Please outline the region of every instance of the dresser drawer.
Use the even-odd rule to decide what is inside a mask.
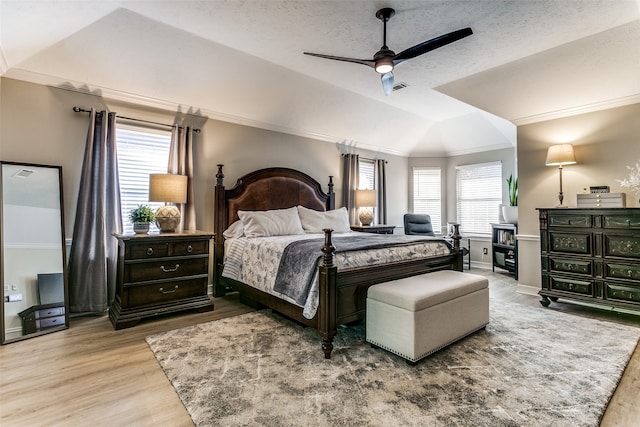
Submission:
[[[550,270],[555,271],[572,273],[577,274],[581,274],[591,276],[593,272],[593,262],[590,260],[579,260],[563,258],[553,257],[549,257],[549,266]]]
[[[208,281],[206,276],[192,278],[185,280],[172,280],[150,284],[125,286],[123,290],[122,301],[122,307],[126,308],[158,304],[167,303],[182,299],[206,295]]]
[[[192,258],[175,258],[144,262],[131,262],[125,264],[124,273],[124,283],[147,281],[189,276],[201,274],[206,274],[208,271],[208,256],[201,256]]]
[[[605,262],[604,265],[604,278],[617,278],[633,280],[640,280],[640,265],[621,264],[617,263]]]
[[[549,279],[551,289],[554,290],[589,296],[594,296],[594,285],[593,281],[589,280],[580,280],[562,277],[551,276]]]
[[[640,236],[628,235],[615,235],[609,234],[603,236],[604,240],[604,257],[619,257],[640,259]]]
[[[203,254],[207,254],[209,251],[209,240],[199,240],[201,241],[178,242],[172,243],[171,250],[171,256],[182,256]]]
[[[603,226],[606,228],[636,229],[640,229],[640,217],[619,216],[607,215],[603,215]]]
[[[555,252],[562,252],[576,254],[592,255],[592,235],[589,233],[567,233],[549,232],[549,243],[550,251]]]
[[[605,280],[604,285],[604,291],[606,299],[611,300],[616,300],[625,302],[636,303],[640,303],[640,286],[629,285],[606,282]]]
[[[549,215],[548,218],[549,226],[582,227],[588,228],[592,227],[592,219],[591,215],[582,215],[577,214],[573,215]]]
[[[34,312],[34,318],[36,319],[40,319],[48,317],[60,316],[65,314],[65,310],[64,307],[53,307],[55,308],[41,309]]]

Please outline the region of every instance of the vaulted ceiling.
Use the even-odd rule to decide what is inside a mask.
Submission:
[[[83,91],[100,92],[106,97],[123,98],[174,109],[199,111],[208,117],[406,156],[445,156],[509,147],[516,143],[515,125],[640,101],[640,0],[424,0],[420,1],[218,0],[214,1],[0,0],[0,71],[2,76]],[[393,7],[397,12],[387,25],[387,46],[397,52],[450,31],[470,26],[475,34],[396,66],[395,80],[408,86],[384,96],[379,75],[370,67],[302,55],[305,51],[353,58],[371,58],[382,45],[382,23],[374,15],[381,7]]]

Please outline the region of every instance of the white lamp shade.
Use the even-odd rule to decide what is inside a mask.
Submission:
[[[356,190],[356,207],[376,207],[376,190]]]
[[[150,174],[149,183],[149,201],[154,202],[177,203],[186,203],[187,195],[187,185],[188,177],[183,175],[163,174]]]
[[[551,146],[548,149],[545,165],[548,166],[559,166],[572,164],[576,163],[573,147],[571,144],[561,144],[557,145]]]

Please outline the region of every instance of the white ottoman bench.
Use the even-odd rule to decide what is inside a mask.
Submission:
[[[444,270],[373,285],[368,289],[366,309],[366,341],[375,346],[385,349],[402,357],[412,364],[434,352],[486,326],[489,322],[489,298],[488,279],[479,275],[449,270]]]

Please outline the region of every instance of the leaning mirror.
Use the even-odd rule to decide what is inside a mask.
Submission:
[[[2,172],[0,184],[1,210],[0,278],[2,282],[1,326],[2,344],[33,337],[68,328],[68,294],[65,270],[66,263],[62,195],[62,167],[56,166],[16,163],[1,161]]]

